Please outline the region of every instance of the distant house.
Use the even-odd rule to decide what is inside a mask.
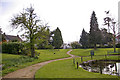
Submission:
[[[21,42],[22,42],[22,39],[18,36],[20,35],[15,36],[11,35],[7,35],[4,33],[3,35],[5,39],[4,42],[18,42],[16,41]]]
[[[62,45],[63,49],[71,49],[72,47],[71,48],[70,44],[63,43],[65,44]]]
[[[116,38],[116,43],[120,43],[120,36],[119,34]]]

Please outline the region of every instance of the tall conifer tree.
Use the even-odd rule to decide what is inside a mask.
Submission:
[[[93,47],[94,45],[94,49],[96,49],[96,44],[99,44],[101,40],[101,32],[99,28],[98,29],[98,24],[95,12],[93,10],[92,16],[91,14],[90,27],[90,33],[89,31],[90,35],[89,37],[90,43]]]
[[[83,29],[79,43],[81,43],[83,48],[87,48],[89,45],[89,34]]]
[[[53,46],[57,49],[58,49],[62,46],[63,42],[62,35],[60,30],[57,26],[57,29],[52,33],[54,34],[53,39]]]

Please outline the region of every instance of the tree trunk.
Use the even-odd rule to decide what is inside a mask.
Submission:
[[[31,36],[30,41],[30,45],[31,53],[31,57],[35,57],[35,51],[34,47],[33,38]]]
[[[35,52],[34,45],[30,43],[31,45],[31,57],[35,57]]]
[[[116,39],[115,32],[115,23],[113,26],[113,31],[114,33],[113,38],[113,42],[114,52],[116,52],[116,47],[115,42],[116,44],[115,37]]]
[[[96,44],[94,44],[94,48],[96,51]]]
[[[116,48],[115,41],[115,35],[113,41],[114,52],[116,52]]]

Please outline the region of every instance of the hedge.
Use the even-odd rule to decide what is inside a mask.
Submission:
[[[7,42],[9,43],[4,42],[3,44],[2,42],[2,53],[17,54],[20,54],[21,53],[24,46],[22,43],[14,42]]]

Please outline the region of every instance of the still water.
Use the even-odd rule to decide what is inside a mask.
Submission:
[[[90,61],[84,62],[78,66],[81,67],[86,70],[90,72],[94,72],[104,74],[115,75],[120,76],[120,61],[115,60],[111,61],[103,60],[93,60],[95,61]]]

